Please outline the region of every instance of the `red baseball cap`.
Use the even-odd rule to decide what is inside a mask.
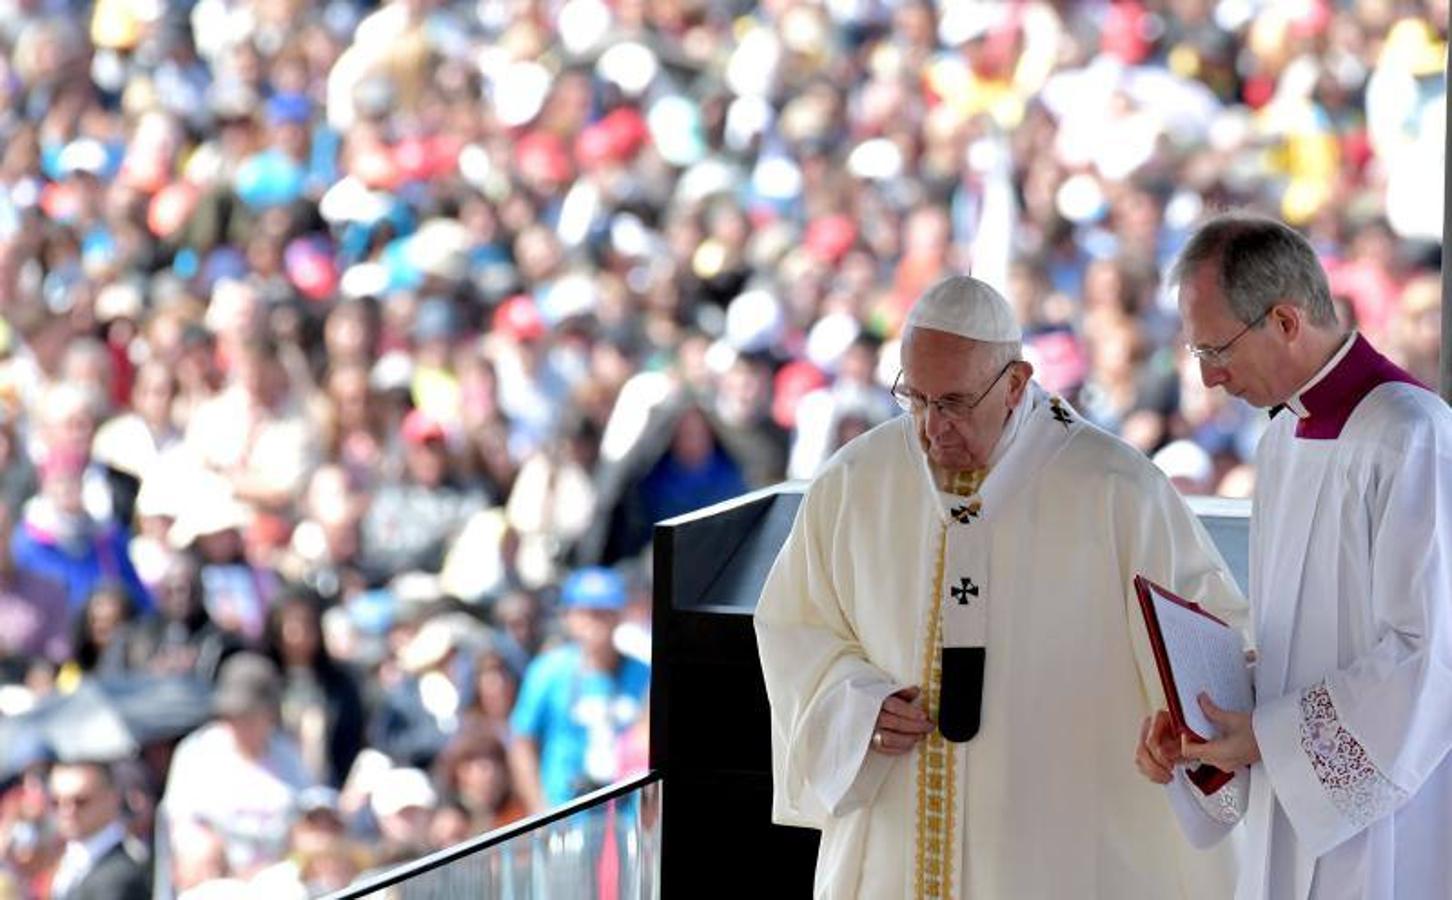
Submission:
[[[826,385],[827,379],[824,373],[807,360],[795,360],[785,365],[776,373],[773,386],[772,417],[781,427],[789,429],[795,426],[796,407],[806,395]]]
[[[856,226],[852,218],[846,215],[837,214],[816,218],[808,224],[804,238],[804,246],[815,257],[823,262],[834,263],[839,261],[855,243],[857,236]]]
[[[521,294],[503,301],[496,310],[492,318],[492,330],[516,342],[534,341],[542,337],[548,329],[532,298]]]
[[[534,131],[522,137],[515,147],[516,162],[521,172],[531,180],[562,184],[570,180],[573,176],[570,154],[559,137],[548,132]]]
[[[405,417],[402,424],[402,435],[406,443],[413,445],[420,445],[432,442],[443,442],[446,438],[446,432],[442,424],[421,409],[413,409]]]

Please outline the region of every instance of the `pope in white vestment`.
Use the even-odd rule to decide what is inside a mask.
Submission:
[[[1239,777],[1249,780],[1248,840],[1237,897],[1247,900],[1444,900],[1452,895],[1452,613],[1452,413],[1444,402],[1384,359],[1363,338],[1352,335],[1323,370],[1278,413],[1258,449],[1250,566],[1252,606],[1258,645],[1253,726],[1263,761]],[[1198,844],[1212,844],[1229,825],[1190,814],[1185,823]],[[1171,791],[1189,793],[1182,780]]]
[[[946,492],[910,416],[896,418],[843,447],[813,482],[762,592],[755,623],[773,722],[774,821],[822,830],[814,895],[820,898],[1226,898],[1234,870],[1228,847],[1198,852],[1182,837],[1163,793],[1135,773],[1128,734],[1163,698],[1131,584],[1140,573],[1236,623],[1244,622],[1244,604],[1205,531],[1169,483],[1140,452],[1082,420],[1070,406],[1029,382],[995,446],[986,474],[961,492]],[[986,651],[980,730],[969,741],[953,744],[935,732],[900,756],[872,751],[873,728],[886,697],[907,686],[921,686],[928,713],[936,719],[942,647],[965,610],[980,610],[965,627]]]

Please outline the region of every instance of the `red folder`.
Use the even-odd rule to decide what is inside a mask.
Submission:
[[[1160,678],[1172,724],[1177,733],[1187,735],[1202,743],[1210,738],[1195,733],[1186,723],[1151,594],[1151,588],[1170,601],[1226,627],[1230,626],[1192,601],[1187,600],[1160,585],[1136,574],[1134,581],[1135,589]],[[1207,796],[1213,794],[1233,778],[1233,774],[1204,763],[1187,772],[1187,777]]]

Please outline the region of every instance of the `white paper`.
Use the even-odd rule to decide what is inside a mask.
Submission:
[[[1253,692],[1250,672],[1246,665],[1241,634],[1233,629],[1167,598],[1151,585],[1150,592],[1186,726],[1206,740],[1218,736],[1218,731],[1201,712],[1197,697],[1203,691],[1220,708],[1248,713],[1253,708]]]

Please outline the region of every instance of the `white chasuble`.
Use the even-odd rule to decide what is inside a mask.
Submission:
[[[1171,486],[1139,452],[1079,419],[1071,408],[1032,385],[996,453],[990,474],[974,497],[945,495],[933,483],[909,416],[891,421],[843,447],[812,484],[763,590],[755,622],[773,721],[774,821],[821,829],[815,896],[823,898],[1186,897],[1224,900],[1234,881],[1229,849],[1196,852],[1180,834],[1163,792],[1137,774],[1132,747],[1142,718],[1162,703],[1153,658],[1138,618],[1132,578],[1142,572],[1240,625],[1244,606],[1206,534]],[[937,732],[901,757],[870,752],[870,739],[882,701],[900,687],[921,686],[930,714],[938,712],[940,652],[944,646],[982,646],[986,652],[979,731],[966,743],[947,742]]]

